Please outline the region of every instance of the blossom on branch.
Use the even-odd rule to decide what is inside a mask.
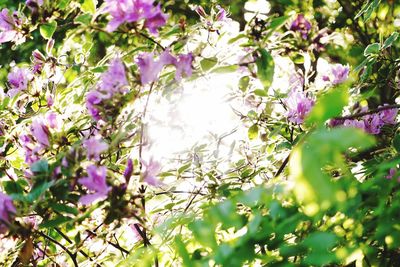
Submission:
[[[285,104],[288,109],[287,114],[288,120],[293,123],[298,124],[299,124],[303,123],[306,116],[311,110],[314,104],[314,100],[313,100],[306,96],[306,94],[302,91],[296,90],[292,90],[284,101]]]
[[[106,179],[106,175],[107,167],[102,166],[91,165],[87,167],[87,171],[88,177],[79,178],[78,183],[85,186],[89,190],[95,192],[81,197],[78,201],[84,205],[91,204],[93,202],[100,199],[105,199],[112,187],[107,186]]]
[[[13,204],[11,197],[1,192],[0,193],[0,233],[5,233],[8,227],[7,226],[10,222],[11,216],[16,213],[16,209],[14,205]]]

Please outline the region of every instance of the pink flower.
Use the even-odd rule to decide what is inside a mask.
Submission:
[[[128,82],[125,71],[125,67],[123,63],[119,58],[116,58],[111,61],[107,71],[102,74],[100,81],[98,85],[100,91],[106,94],[105,98],[110,98],[116,93],[126,93],[127,91]]]
[[[384,125],[384,122],[383,122],[378,114],[373,114],[369,115],[366,115],[364,118],[365,131],[368,133],[373,134],[379,134],[383,125]]]
[[[103,97],[102,94],[97,91],[90,91],[86,96],[86,106],[90,115],[96,120],[100,120],[101,118],[99,109],[97,107],[102,101]]]
[[[379,112],[379,115],[382,121],[387,124],[396,124],[396,119],[398,111],[397,107],[392,109],[387,109]],[[386,106],[386,105],[387,104],[383,105]]]
[[[0,193],[0,233],[5,233],[6,229],[7,231],[7,226],[10,222],[11,216],[15,214],[16,213],[16,209],[14,205],[13,204],[11,197],[1,192]]]
[[[51,111],[46,114],[46,119],[48,124],[51,128],[55,129],[59,127],[59,122],[57,116],[58,115],[54,112],[51,112]]]
[[[162,60],[158,60],[158,61],[154,59],[154,54],[152,53],[142,53],[136,60],[136,62],[139,68],[140,72],[140,76],[142,85],[148,84],[153,82],[157,80],[160,72],[164,66],[165,64]],[[165,57],[167,56],[162,56]]]
[[[338,84],[342,83],[346,80],[347,80],[349,73],[349,68],[350,67],[339,64],[335,64],[331,66],[331,70],[333,77],[332,83],[334,84]]]
[[[227,18],[227,13],[221,6],[217,5],[216,7],[218,10],[218,12],[216,16],[216,20],[219,21],[225,21]]]
[[[19,43],[24,42],[25,38],[18,28],[21,26],[21,20],[19,17],[17,12],[13,12],[11,16],[9,9],[3,8],[0,14],[0,43],[8,42],[12,41],[16,43]]]
[[[91,137],[83,142],[83,146],[87,151],[87,158],[90,160],[100,161],[100,154],[106,150],[108,149],[108,144],[107,144],[98,137]]]
[[[133,163],[132,159],[128,159],[126,169],[124,170],[124,174],[123,174],[127,184],[128,184],[131,176],[132,176],[133,170]]]
[[[31,75],[28,69],[24,68],[14,67],[12,71],[8,74],[8,81],[10,85],[10,89],[7,94],[11,97],[13,97],[19,92],[27,89],[29,80]]]
[[[83,185],[88,189],[94,193],[83,196],[78,201],[84,205],[91,204],[93,202],[100,199],[105,199],[112,187],[106,185],[106,173],[107,169],[103,166],[98,167],[95,165],[90,165],[87,170],[88,177],[80,178],[77,182]]]
[[[155,161],[151,158],[150,158],[149,162],[142,160],[142,165],[143,165],[145,169],[143,173],[143,181],[150,185],[154,186],[158,186],[162,185],[162,182],[158,180],[157,176],[160,172],[161,170],[161,166],[159,162]]]
[[[182,79],[182,75],[183,73],[187,76],[191,76],[192,74],[192,63],[194,58],[193,57],[192,53],[188,53],[190,54],[183,55],[179,55],[177,60],[176,60],[174,64],[176,68],[176,72],[175,79],[178,81]]]
[[[45,146],[49,146],[50,145],[49,138],[50,133],[48,128],[44,121],[40,119],[36,119],[32,122],[31,127],[31,132],[32,134],[39,143]]]
[[[303,14],[299,14],[296,19],[292,22],[290,29],[290,30],[300,32],[302,36],[303,39],[307,39],[308,35],[309,31],[310,33],[311,27],[312,27],[310,22],[306,19],[305,18]]]
[[[105,11],[109,13],[112,17],[112,20],[108,23],[107,27],[107,31],[111,32],[117,29],[121,24],[126,23],[137,22],[144,19],[144,26],[149,29],[152,34],[157,34],[157,29],[165,24],[168,16],[161,11],[160,5],[154,6],[154,0],[106,0],[106,6]]]
[[[156,35],[158,34],[158,28],[159,28],[164,25],[165,25],[168,18],[168,15],[164,14],[161,9],[160,4],[158,4],[153,10],[151,15],[146,18],[144,25],[148,29],[151,34]]]
[[[284,102],[288,109],[287,116],[289,121],[296,124],[300,124],[303,123],[306,116],[311,110],[314,104],[314,100],[310,99],[306,95],[303,91],[293,90],[292,90],[284,101]]]
[[[26,135],[21,135],[19,138],[20,141],[25,153],[25,163],[29,164],[30,165],[39,160],[40,160],[40,156],[39,153],[41,149],[40,146],[36,146],[30,136]]]

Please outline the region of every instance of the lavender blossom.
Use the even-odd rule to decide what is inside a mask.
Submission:
[[[350,67],[339,64],[334,64],[333,66],[332,64],[331,70],[333,77],[332,84],[336,85],[337,84],[343,83],[346,79],[347,80],[349,73],[349,68]]]
[[[116,93],[126,93],[127,91],[128,81],[126,76],[125,67],[123,63],[119,58],[114,58],[111,62],[109,67],[107,71],[102,74],[99,84],[99,89],[106,94],[106,98],[110,98]]]
[[[16,43],[17,44],[21,43],[25,41],[25,37],[24,36],[19,30],[19,28],[22,23],[21,19],[19,17],[17,12],[10,13],[9,9],[4,8],[0,13],[0,43],[3,43],[12,41]]]
[[[90,204],[95,201],[101,199],[105,199],[112,187],[107,186],[106,179],[106,171],[107,171],[106,167],[102,166],[99,167],[95,165],[90,165],[87,170],[88,177],[79,178],[78,183],[84,186],[91,191],[95,193],[88,194],[80,198],[79,201],[81,204],[86,205]]]
[[[102,102],[103,98],[102,94],[97,91],[93,90],[94,91],[90,91],[86,96],[86,106],[90,115],[92,116],[94,120],[98,120],[97,121],[101,119],[100,112],[96,105],[98,105]]]
[[[106,0],[106,5],[105,12],[107,12],[112,16],[112,20],[108,23],[107,27],[107,31],[111,32],[117,29],[121,24],[126,23],[137,22],[141,20],[145,20],[144,25],[153,34],[157,34],[157,29],[165,24],[168,16],[161,11],[160,5],[154,6],[154,0]]]
[[[142,160],[142,165],[143,165],[145,169],[143,173],[143,181],[150,185],[154,186],[158,186],[162,185],[162,183],[157,177],[161,170],[161,166],[159,162],[155,161],[151,158],[149,161],[149,162]]]
[[[10,89],[8,92],[9,97],[13,97],[18,93],[22,91],[27,89],[29,80],[31,78],[31,74],[27,68],[24,68],[14,67],[11,72],[7,76],[10,87]]]
[[[289,121],[296,124],[300,124],[303,123],[306,116],[310,111],[314,104],[314,100],[310,99],[306,95],[303,91],[292,90],[284,101],[284,102],[288,109],[287,116]]]
[[[193,57],[192,53],[188,53],[190,54],[183,55],[179,55],[177,60],[176,61],[175,65],[176,69],[175,79],[179,82],[182,78],[182,74],[184,74],[187,76],[191,76],[192,74],[192,67]]]
[[[396,118],[398,113],[398,109],[396,108],[392,108],[394,109],[387,109],[379,112],[379,115],[384,124],[396,124]]]
[[[11,216],[16,213],[16,209],[14,205],[13,204],[11,197],[1,192],[0,193],[0,233],[5,233],[8,227],[7,226],[10,222]]]
[[[50,146],[49,137],[50,133],[48,128],[44,121],[40,119],[36,119],[32,122],[31,127],[31,132],[33,136],[34,136],[38,143],[45,146]]]
[[[290,29],[290,30],[300,32],[303,39],[307,39],[308,35],[309,31],[310,33],[311,27],[312,27],[310,22],[305,18],[303,14],[299,14],[296,19],[292,22]]]
[[[124,174],[123,174],[127,184],[128,184],[131,176],[132,176],[133,170],[133,163],[132,159],[128,159],[126,169],[124,170]]]
[[[90,160],[100,161],[100,154],[108,149],[108,144],[103,141],[98,137],[90,137],[92,138],[86,140],[83,142],[83,146],[87,151],[87,158]]]

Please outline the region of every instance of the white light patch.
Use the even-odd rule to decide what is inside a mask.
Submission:
[[[185,153],[190,151],[194,146],[207,145],[207,149],[211,150],[216,159],[230,160],[233,154],[233,147],[236,141],[247,137],[243,134],[242,123],[238,115],[234,113],[233,109],[240,101],[231,94],[237,87],[239,76],[236,72],[228,74],[210,74],[199,78],[193,81],[184,82],[180,88],[174,90],[171,95],[162,96],[161,93],[152,95],[149,103],[145,121],[146,127],[146,145],[143,150],[145,158],[153,158],[164,163],[184,157]]]

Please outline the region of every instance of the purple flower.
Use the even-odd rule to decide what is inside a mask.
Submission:
[[[160,5],[153,6],[154,0],[106,0],[106,6],[105,11],[109,13],[112,17],[112,20],[108,23],[107,27],[107,31],[111,32],[118,28],[122,24],[126,22],[130,23],[132,22],[136,22],[140,20],[145,20],[144,26],[147,27],[152,34],[157,34],[157,29],[165,24],[167,19],[167,15],[163,14],[161,10]]]
[[[124,170],[124,174],[123,174],[125,178],[127,184],[128,184],[131,176],[132,176],[133,170],[133,163],[132,159],[128,159],[126,169]]]
[[[111,62],[109,67],[107,71],[102,74],[100,79],[99,86],[99,90],[106,93],[106,98],[110,98],[116,93],[126,93],[127,91],[128,81],[126,76],[125,67],[123,63],[119,58],[114,58]]]
[[[175,79],[178,81],[182,79],[182,75],[183,73],[187,76],[191,76],[192,74],[192,67],[193,57],[192,53],[188,53],[190,54],[183,55],[179,55],[178,58],[175,63],[176,71]]]
[[[90,160],[100,161],[100,154],[106,150],[108,149],[108,144],[103,141],[98,137],[90,137],[92,138],[86,140],[83,142],[83,146],[87,151],[87,158]]]
[[[143,181],[150,185],[154,186],[158,186],[162,185],[162,183],[157,177],[161,170],[161,166],[159,162],[155,161],[151,158],[149,161],[149,162],[142,160],[142,165],[143,165],[145,169],[143,173]]]
[[[139,66],[141,81],[142,85],[148,84],[153,82],[157,80],[160,72],[164,66],[165,65],[170,61],[169,52],[167,51],[160,55],[160,59],[155,61],[153,53],[142,53],[136,60],[137,65]]]
[[[217,5],[216,7],[218,10],[218,12],[216,16],[216,21],[225,21],[227,18],[227,14],[226,10],[221,7],[222,6]]]
[[[305,18],[303,14],[298,14],[297,18],[293,21],[291,25],[290,30],[300,32],[302,36],[303,39],[307,39],[308,33],[310,32],[311,28],[311,23],[306,19]]]
[[[5,8],[1,10],[0,17],[0,43],[8,42],[13,41],[17,43],[24,42],[25,38],[22,33],[21,34],[18,30],[19,25],[20,27],[21,21],[17,12],[12,13],[12,15],[11,15],[9,10]]]
[[[50,145],[49,138],[50,133],[48,128],[44,121],[40,119],[37,119],[33,121],[31,125],[31,132],[33,136],[34,136],[38,143],[42,144],[40,145],[48,146]]]
[[[158,33],[158,28],[159,28],[164,25],[165,25],[169,15],[163,14],[159,3],[153,10],[151,15],[146,18],[144,25],[147,29],[148,27],[149,32],[153,34],[153,35],[157,35]]]
[[[49,111],[46,115],[46,119],[49,126],[54,129],[58,128],[59,124],[58,122],[57,115],[56,113]]]
[[[8,81],[10,85],[10,89],[7,94],[11,97],[13,97],[19,92],[27,89],[29,80],[31,75],[28,69],[24,68],[14,67],[12,71],[8,74]]]
[[[103,97],[101,93],[97,91],[93,90],[94,91],[90,91],[86,96],[86,106],[88,110],[90,115],[96,120],[100,120],[101,118],[99,109],[97,107],[102,101]]]
[[[310,99],[306,95],[303,91],[293,90],[292,90],[284,101],[284,102],[288,109],[287,115],[290,122],[297,124],[302,124],[306,116],[310,111],[314,104],[314,100]]]
[[[365,130],[365,126],[364,121],[354,120],[350,120],[348,119],[343,122],[343,126],[347,127],[351,127],[360,129]]]
[[[19,138],[20,141],[25,153],[25,164],[26,162],[29,166],[30,165],[39,160],[40,160],[40,158],[39,153],[41,149],[40,146],[36,146],[30,136],[26,135],[21,135]]]
[[[382,121],[386,124],[396,124],[396,119],[398,111],[397,107],[392,109],[387,109],[379,112],[379,115]]]
[[[14,205],[13,204],[11,197],[1,192],[0,193],[0,233],[5,233],[7,229],[7,226],[10,222],[11,216],[16,213],[16,209]]]
[[[378,114],[373,114],[369,115],[366,115],[364,118],[365,131],[368,133],[373,134],[379,134],[384,123],[383,122]]]
[[[111,189],[111,187],[107,186],[106,179],[106,173],[107,169],[103,166],[98,167],[95,165],[89,165],[87,171],[88,177],[81,178],[77,181],[89,189],[89,190],[94,192],[94,193],[83,196],[79,199],[79,202],[84,205],[90,204],[96,200],[103,199],[107,197],[108,193]]]
[[[349,68],[348,66],[344,66],[340,64],[335,64],[331,66],[331,71],[333,76],[333,80],[332,83],[334,84],[338,84],[342,83],[346,80],[347,80],[349,73]]]

